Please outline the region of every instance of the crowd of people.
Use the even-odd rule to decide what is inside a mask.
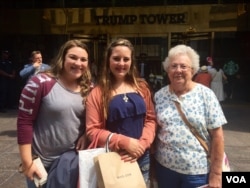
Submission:
[[[193,80],[206,86],[212,90],[215,94],[217,98],[220,102],[222,102],[226,100],[236,99],[237,98],[235,94],[236,90],[236,82],[239,76],[239,65],[234,62],[234,61],[230,60],[226,63],[223,65],[219,62],[214,63],[212,57],[207,57],[206,59],[207,63],[201,66],[197,74],[193,76]]]
[[[58,52],[49,65],[42,62],[42,55],[40,51],[32,51],[30,58],[30,63],[24,66],[18,75],[26,81],[21,93],[19,103],[17,122],[17,139],[19,147],[21,163],[21,171],[25,175],[28,188],[35,188],[34,177],[42,178],[38,167],[33,162],[33,155],[39,156],[48,174],[47,184],[41,187],[77,187],[78,179],[78,163],[73,161],[78,161],[77,151],[89,148],[103,147],[109,135],[113,133],[109,145],[110,149],[119,153],[124,162],[137,162],[148,188],[155,180],[159,188],[172,187],[179,188],[183,187],[188,188],[198,187],[207,184],[211,187],[222,187],[222,163],[224,148],[223,127],[227,122],[219,101],[224,100],[224,91],[220,91],[222,80],[229,82],[229,74],[236,74],[236,70],[227,65],[224,71],[209,58],[210,65],[200,65],[200,56],[194,49],[186,45],[178,45],[173,47],[168,51],[168,55],[162,64],[169,83],[161,88],[154,92],[146,80],[141,77],[137,64],[133,45],[129,40],[122,38],[112,40],[107,46],[99,75],[94,84],[91,75],[91,59],[88,47],[85,43],[77,39],[66,41],[60,48]],[[210,148],[209,160],[206,152],[184,121],[179,109],[197,132],[203,138]],[[0,66],[1,79],[13,79],[16,74],[11,68],[11,62],[4,61]],[[70,169],[71,173],[62,173],[62,163]],[[69,181],[59,186],[58,179],[63,178]]]

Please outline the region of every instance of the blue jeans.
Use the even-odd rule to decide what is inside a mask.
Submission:
[[[188,175],[179,173],[171,170],[163,166],[157,162],[156,163],[156,176],[158,183],[158,188],[168,188],[166,187],[175,188],[194,188],[198,187],[202,185],[208,184],[208,174]]]
[[[146,184],[149,183],[149,179],[150,165],[150,154],[148,150],[147,150],[142,157],[140,157],[137,161],[142,173],[144,180]]]

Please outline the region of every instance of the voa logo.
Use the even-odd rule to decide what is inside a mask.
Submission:
[[[246,183],[246,181],[244,176],[226,176],[227,183],[233,183],[237,184],[242,183]]]

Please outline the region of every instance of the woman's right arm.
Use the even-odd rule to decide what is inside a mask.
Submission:
[[[102,110],[101,97],[102,93],[100,89],[96,87],[91,90],[91,91],[89,95],[87,96],[86,101],[86,130],[87,138],[89,139],[90,143],[89,149],[90,148],[95,148],[99,146],[104,146],[106,142],[102,139],[110,134],[105,130],[105,122]]]
[[[27,78],[34,73],[35,69],[33,66],[34,65],[25,65],[23,69],[19,72],[19,74],[23,79],[26,78]]]
[[[41,83],[45,83],[44,80],[46,80],[44,76],[40,75],[34,77],[30,79],[23,89],[21,95],[20,95],[18,115],[17,118],[17,138],[19,146],[20,156],[22,163],[22,169],[21,169],[26,176],[32,180],[33,178],[33,174],[35,173],[39,176],[40,174],[35,165],[33,165],[32,160],[32,150],[33,128],[33,124],[37,116],[42,96],[43,96],[43,91],[42,93],[43,88]]]

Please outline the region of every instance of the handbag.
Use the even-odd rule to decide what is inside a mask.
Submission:
[[[93,162],[94,157],[102,153],[105,153],[105,148],[97,148],[93,149],[79,150],[79,184],[80,188],[96,188],[97,186],[97,178],[96,171],[94,165],[94,160]]]
[[[189,128],[190,130],[200,143],[202,147],[203,147],[208,156],[209,156],[209,148],[208,146],[202,137],[201,137],[197,131],[190,123],[187,119],[185,115],[182,111],[180,105],[177,101],[174,101],[174,102],[179,113],[182,119],[186,124]],[[222,164],[222,171],[225,172],[230,172],[230,167],[228,158],[225,152],[224,152]]]
[[[98,186],[98,188],[146,188],[146,185],[140,169],[138,163],[136,162],[130,163],[132,162],[125,162],[121,160],[121,156],[116,152],[110,152],[108,148],[108,144],[106,144],[106,152],[95,157],[94,158],[94,162],[97,174]]]
[[[102,153],[106,153],[106,151],[105,147],[101,148],[98,148],[82,150],[79,151],[79,181],[78,188],[97,188],[97,175],[96,170],[94,164],[94,157]],[[108,143],[112,135],[112,132],[108,137],[107,141]],[[107,146],[107,143],[106,144]]]

